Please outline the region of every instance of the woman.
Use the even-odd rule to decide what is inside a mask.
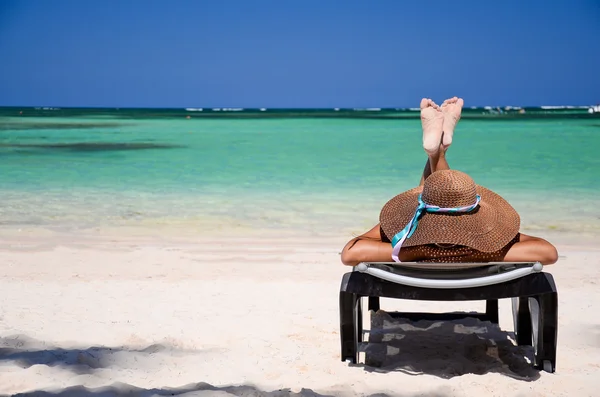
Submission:
[[[354,266],[361,262],[421,261],[426,262],[540,262],[545,265],[554,264],[558,258],[557,250],[552,244],[543,239],[519,233],[520,217],[509,203],[493,192],[476,184],[467,174],[449,168],[445,155],[452,142],[454,129],[461,116],[463,100],[456,97],[444,101],[441,107],[425,97],[421,102],[421,117],[423,129],[423,145],[428,157],[420,185],[391,199],[383,208],[380,215],[380,223],[367,232],[349,241],[343,249],[341,257],[345,265]]]

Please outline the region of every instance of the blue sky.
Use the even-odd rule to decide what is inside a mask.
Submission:
[[[453,1],[349,0],[211,0],[47,0],[0,0],[0,106],[213,107],[414,107],[424,95],[440,101],[449,96],[462,96],[469,106],[500,105],[584,105],[600,103],[600,0],[518,1],[457,0]]]

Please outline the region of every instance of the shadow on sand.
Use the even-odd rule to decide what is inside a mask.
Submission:
[[[539,372],[531,364],[533,349],[529,346],[516,346],[513,341],[514,334],[503,331],[495,324],[473,318],[468,318],[451,321],[433,321],[423,320],[415,322],[400,318],[394,318],[382,310],[372,315],[368,343],[363,344],[361,351],[365,352],[365,370],[373,372],[388,372],[397,371],[412,375],[427,374],[447,379],[466,374],[474,374],[499,373],[519,380],[534,381],[540,377]]]
[[[82,349],[67,349],[48,346],[43,342],[21,335],[0,338],[0,363],[8,363],[25,369],[35,365],[44,365],[70,371],[76,374],[92,374],[96,369],[108,368],[117,364],[124,355],[135,355],[146,356],[156,353],[168,351],[186,352],[186,350],[171,347],[166,344],[155,344],[142,348],[95,346]]]
[[[354,396],[369,397],[416,397],[417,395],[378,393],[369,395],[349,393],[321,394],[309,389],[302,388],[299,392],[295,392],[288,388],[267,392],[250,385],[216,387],[206,383],[202,382],[175,388],[147,389],[139,388],[124,384],[116,383],[110,386],[92,389],[80,386],[76,386],[54,391],[33,391],[25,393],[16,394],[12,397],[112,397],[118,397],[125,396],[134,397],[169,396],[192,397],[196,396],[200,397],[227,397],[231,396],[242,397],[337,397],[341,395],[350,397]],[[443,393],[433,392],[427,393],[427,397],[445,397],[449,395]],[[419,392],[418,396],[424,395]]]
[[[163,344],[154,344],[142,349],[136,349],[128,347],[92,347],[84,349],[65,349],[48,346],[43,342],[21,335],[0,338],[0,364],[11,364],[26,368],[38,365],[44,365],[70,371],[75,375],[92,374],[97,370],[119,366],[119,362],[126,356],[130,359],[132,355],[150,355],[167,350],[167,353],[198,353],[198,350],[186,350]],[[32,390],[12,395],[22,397],[125,397],[175,396],[188,397],[198,396],[207,397],[213,396],[218,397],[238,396],[243,397],[336,397],[340,396],[351,397],[417,397],[413,394],[399,393],[388,394],[378,393],[368,395],[354,392],[350,389],[342,392],[333,391],[322,394],[306,388],[296,391],[286,388],[270,391],[262,390],[251,384],[223,386],[216,386],[203,382],[193,383],[177,387],[142,388],[119,382],[115,382],[107,386],[90,388],[79,385],[64,388]],[[449,395],[442,391],[432,391],[426,395],[433,397],[445,397]],[[333,378],[332,383],[338,383]]]
[[[539,372],[533,368],[528,360],[532,355],[531,347],[520,347],[513,344],[510,333],[501,330],[497,325],[471,318],[452,321],[411,321],[393,318],[387,313],[380,311],[372,316],[368,343],[363,346],[365,365],[356,365],[370,372],[399,372],[409,375],[429,374],[447,379],[465,374],[499,373],[519,380],[532,381],[539,378]],[[164,344],[154,344],[144,348],[98,346],[80,349],[67,349],[50,346],[22,335],[0,338],[0,365],[5,363],[27,368],[36,365],[44,365],[69,371],[76,375],[93,374],[98,370],[120,366],[134,355],[136,359],[158,353],[188,352],[198,354],[197,350],[187,351]],[[198,382],[174,388],[169,387],[145,389],[122,383],[116,383],[98,388],[88,388],[79,385],[60,389],[30,390],[13,396],[32,397],[114,397],[127,396],[144,397],[157,396],[206,397],[210,396],[221,397],[233,396],[252,397],[302,397],[365,396],[351,391],[318,393],[310,389],[292,390],[288,388],[271,391],[262,390],[253,385],[223,386],[214,386],[204,382]],[[398,394],[375,393],[365,397],[417,397],[412,394],[402,393],[400,385]],[[450,395],[443,390],[434,391],[425,394],[432,397],[444,397]]]
[[[231,396],[242,397],[337,397],[341,394],[321,394],[309,389],[302,388],[299,392],[295,392],[288,388],[268,392],[261,390],[254,386],[249,385],[216,387],[206,383],[202,382],[175,388],[149,389],[143,389],[123,384],[116,384],[106,387],[93,389],[77,386],[55,391],[38,391],[16,394],[12,397],[119,397],[123,396],[138,397],[165,396],[196,397],[227,397]],[[341,393],[345,396],[378,397],[415,397],[418,395],[377,393],[370,395]],[[445,397],[449,395],[442,393],[434,392],[426,395],[430,397]]]

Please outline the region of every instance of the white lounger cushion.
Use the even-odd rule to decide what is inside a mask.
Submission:
[[[369,274],[378,278],[399,284],[416,287],[438,289],[469,288],[487,286],[505,282],[520,278],[533,273],[542,272],[543,266],[540,262],[523,263],[497,262],[479,265],[479,269],[486,266],[495,266],[499,271],[494,274],[486,275],[478,277],[468,277],[466,273],[464,278],[443,278],[437,279],[431,276],[431,270],[435,270],[435,264],[413,263],[406,263],[407,268],[411,268],[411,275],[405,275],[392,272],[381,269],[381,265],[389,267],[401,269],[404,263],[375,263],[377,262],[368,263],[362,262],[355,267],[355,271]],[[423,272],[422,277],[419,277],[418,272],[419,267]],[[454,271],[448,271],[446,266],[445,273],[456,272]],[[461,275],[461,271],[457,270],[457,275]],[[458,267],[465,264],[457,264]],[[506,269],[512,266],[512,269]]]

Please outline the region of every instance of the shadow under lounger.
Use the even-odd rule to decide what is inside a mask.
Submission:
[[[489,263],[426,263],[404,262],[400,263],[364,262],[354,267],[353,271],[343,275],[340,291],[340,329],[342,361],[357,363],[359,346],[363,341],[361,297],[368,297],[368,309],[376,312],[380,309],[379,297],[402,299],[436,301],[457,301],[486,300],[486,313],[389,313],[395,317],[401,317],[413,320],[449,320],[472,317],[498,324],[498,299],[512,298],[514,328],[517,344],[534,346],[534,367],[549,372],[555,372],[557,343],[558,309],[557,291],[552,275],[543,271],[543,266],[538,262],[522,263],[501,262]]]

